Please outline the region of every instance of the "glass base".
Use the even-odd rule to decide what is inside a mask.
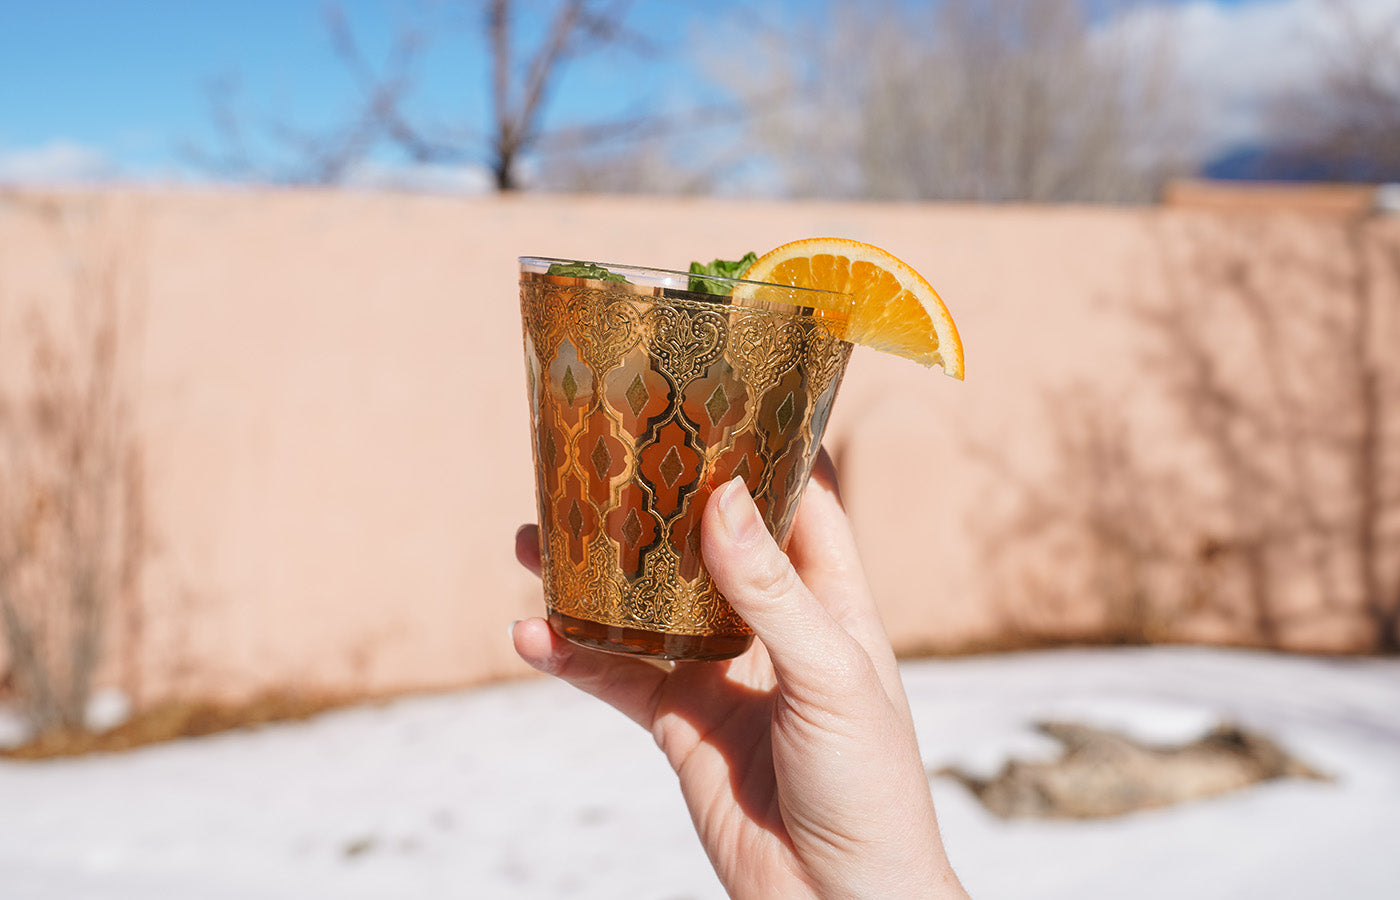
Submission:
[[[713,661],[728,659],[742,654],[752,643],[753,635],[702,635],[668,634],[618,626],[609,626],[551,611],[548,616],[549,624],[555,632],[570,641],[581,646],[613,653],[668,660]]]

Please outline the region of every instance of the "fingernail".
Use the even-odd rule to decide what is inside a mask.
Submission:
[[[511,622],[508,626],[508,637],[513,643],[513,634],[516,627],[522,620],[518,619]]]
[[[737,544],[747,544],[757,536],[758,530],[764,527],[743,478],[735,477],[722,490],[719,500],[719,510],[721,522],[732,541]]]

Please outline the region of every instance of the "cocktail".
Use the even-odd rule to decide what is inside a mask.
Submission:
[[[559,634],[579,644],[616,652],[668,659],[724,659],[748,648],[753,634],[714,587],[705,569],[700,548],[700,519],[711,492],[737,477],[744,480],[773,536],[783,545],[819,447],[856,337],[870,343],[868,288],[879,284],[801,284],[813,276],[790,271],[797,256],[744,263],[747,270],[778,273],[770,282],[725,277],[722,263],[685,272],[534,257],[520,259],[521,305],[537,486],[542,574],[550,624]]]

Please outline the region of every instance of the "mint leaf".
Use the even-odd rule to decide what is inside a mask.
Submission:
[[[710,276],[722,278],[737,278],[758,260],[757,254],[751,251],[741,259],[732,261],[717,259],[708,264],[692,261],[689,270],[692,276],[689,281],[690,292],[705,293],[726,296],[730,294],[732,286],[708,279],[702,276]]]
[[[568,263],[552,263],[545,274],[549,276],[570,277],[621,283],[630,283],[625,277],[596,264],[583,262],[572,262]]]

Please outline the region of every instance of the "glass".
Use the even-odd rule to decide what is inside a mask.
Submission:
[[[711,491],[742,476],[770,531],[784,546],[798,501],[810,474],[852,347],[842,339],[851,301],[846,295],[705,276],[703,286],[688,273],[522,256],[520,263],[521,301],[537,492],[544,592],[550,625],[574,643],[610,651],[666,659],[723,659],[739,655],[752,643],[752,632],[713,586],[700,555],[700,520]]]

